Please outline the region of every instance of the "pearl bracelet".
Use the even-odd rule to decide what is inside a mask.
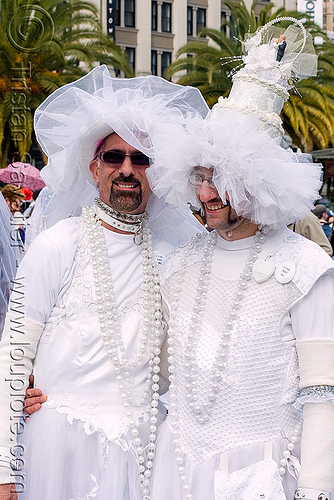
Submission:
[[[305,500],[331,500],[330,493],[329,493],[317,490],[305,488],[298,488],[295,492],[294,496],[294,500],[304,499]]]

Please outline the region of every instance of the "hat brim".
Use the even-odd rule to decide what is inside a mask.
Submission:
[[[78,152],[78,159],[79,165],[82,171],[87,179],[91,184],[96,185],[89,168],[90,162],[94,159],[94,155],[99,142],[115,131],[107,123],[99,122],[101,123],[96,123],[85,132],[81,139]]]

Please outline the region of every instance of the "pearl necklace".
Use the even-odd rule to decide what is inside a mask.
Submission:
[[[119,323],[110,268],[106,241],[101,223],[98,219],[96,207],[85,207],[82,212],[82,219],[87,231],[91,253],[97,304],[97,309],[100,325],[101,335],[108,355],[113,363],[122,403],[126,411],[137,452],[142,494],[148,500],[151,472],[155,452],[156,428],[158,409],[158,404],[160,349],[162,333],[162,306],[158,272],[153,253],[150,231],[146,225],[142,228],[142,243],[141,247],[143,274],[143,281],[141,286],[142,296],[143,323],[140,344],[137,354],[131,359],[126,359],[126,351],[122,337],[121,327]],[[150,402],[150,431],[147,457],[145,453],[139,434],[138,425],[135,421],[130,407],[140,407]],[[144,353],[148,353],[148,371],[143,393],[139,399],[134,397],[132,390],[133,384],[131,373],[142,362]]]
[[[217,234],[214,230],[207,240],[203,251],[193,311],[191,316],[190,331],[186,344],[187,350],[185,354],[185,373],[188,405],[192,414],[200,424],[205,424],[209,419],[221,389],[220,382],[223,378],[229,354],[231,332],[237,315],[237,310],[243,297],[247,284],[251,279],[254,262],[258,259],[258,255],[262,250],[262,246],[265,241],[265,236],[269,231],[268,226],[259,226],[259,230],[255,234],[251,248],[244,267],[237,281],[237,288],[232,299],[232,307],[226,318],[210,378],[207,401],[200,402],[198,394],[196,355],[198,351],[198,344],[201,337],[201,320],[204,307],[206,303],[206,294],[210,279],[213,255],[217,239]],[[176,315],[170,317],[169,323],[168,344],[170,383],[170,398],[169,415],[174,448],[181,483],[185,493],[186,500],[192,500],[193,498],[185,473],[184,461],[179,432],[177,395],[174,379],[174,354],[175,336],[178,326]],[[285,473],[293,450],[299,438],[301,430],[301,423],[298,423],[291,438],[287,439],[288,443],[280,461],[279,473],[282,477]],[[197,242],[202,238],[202,234],[198,234],[189,241],[181,259],[179,269],[181,280],[187,266],[187,259]],[[171,310],[177,311],[178,303],[178,298],[183,285],[179,282],[175,287],[175,292],[171,302]]]
[[[194,305],[193,311],[191,316],[190,331],[186,344],[185,363],[187,398],[189,407],[198,422],[202,424],[208,420],[213,409],[221,389],[222,384],[220,383],[223,378],[229,356],[230,340],[231,333],[244,292],[247,287],[247,282],[251,280],[251,273],[254,262],[258,259],[258,255],[262,250],[262,245],[265,241],[265,235],[269,230],[266,226],[256,232],[245,266],[239,277],[236,290],[232,299],[232,307],[228,314],[224,325],[222,329],[221,337],[214,362],[211,370],[207,401],[199,401],[198,388],[196,369],[196,357],[198,350],[198,346],[202,333],[202,316],[206,300],[206,295],[210,279],[213,254],[216,245],[217,235],[216,231],[213,231],[208,239],[207,239],[203,257],[201,260],[200,273]],[[181,264],[186,265],[185,258]]]
[[[254,262],[258,259],[258,255],[262,250],[262,246],[265,241],[265,235],[270,231],[267,226],[260,226],[254,237],[245,266],[239,277],[236,290],[233,297],[231,309],[227,316],[211,372],[208,393],[208,400],[200,403],[197,388],[197,374],[196,355],[198,351],[198,344],[201,337],[201,320],[206,300],[206,296],[210,279],[213,255],[217,239],[217,232],[213,231],[207,239],[200,265],[200,273],[191,317],[190,330],[186,343],[187,351],[185,355],[185,371],[188,405],[192,414],[200,424],[205,424],[211,415],[221,387],[220,381],[223,377],[228,357],[231,333],[244,292],[247,287],[247,282],[251,280],[251,273]],[[170,381],[170,405],[169,410],[174,449],[181,481],[187,500],[193,500],[185,473],[184,460],[180,442],[178,418],[178,409],[174,379],[174,352],[175,336],[177,329],[177,322],[175,317],[171,316],[169,324],[168,344]],[[181,278],[187,266],[187,258],[202,235],[200,234],[191,239],[183,253],[180,263]],[[182,287],[180,283],[175,286],[174,298],[171,302],[171,309],[176,310],[178,306],[178,298]]]

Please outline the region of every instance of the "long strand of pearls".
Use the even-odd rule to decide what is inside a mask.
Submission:
[[[210,279],[213,256],[217,238],[217,234],[214,230],[206,240],[200,266],[200,273],[196,290],[196,294],[186,346],[185,361],[185,372],[188,406],[196,419],[201,425],[207,422],[212,412],[221,388],[220,382],[223,378],[229,352],[231,334],[247,284],[251,279],[251,274],[254,263],[262,250],[262,246],[265,241],[265,236],[269,231],[268,227],[259,226],[254,238],[245,266],[238,279],[237,287],[232,300],[232,306],[227,316],[211,372],[208,393],[207,401],[200,401],[197,389],[197,377],[199,376],[196,363],[196,357],[198,350],[198,344],[202,333],[201,321],[203,312],[207,299],[207,292]],[[168,351],[169,355],[170,387],[170,405],[169,410],[172,436],[178,469],[186,500],[192,500],[193,496],[186,478],[183,455],[181,447],[177,409],[177,388],[174,381],[175,368],[174,363],[175,336],[177,324],[176,314],[171,316],[169,322]],[[187,264],[187,259],[201,235],[197,235],[190,240],[180,261],[180,279],[171,302],[171,311],[177,311],[179,295],[182,288],[182,280]]]
[[[122,333],[118,318],[113,285],[109,262],[106,242],[101,222],[97,217],[97,211],[95,207],[85,207],[82,212],[82,218],[87,230],[91,254],[97,304],[97,309],[100,325],[101,335],[108,355],[112,360],[120,393],[122,403],[126,411],[133,441],[137,451],[142,494],[145,499],[149,498],[149,488],[155,450],[157,414],[158,413],[160,348],[162,333],[162,306],[158,272],[153,254],[150,230],[144,225],[141,249],[143,274],[143,281],[141,286],[142,296],[143,325],[138,352],[131,359],[127,359],[125,346],[122,337]],[[138,425],[133,417],[131,407],[139,407],[147,403],[150,399],[150,431],[147,456],[140,440]],[[143,393],[140,398],[134,396],[131,372],[142,363],[144,352],[149,352],[148,371]]]
[[[254,262],[258,259],[258,255],[262,250],[262,245],[265,240],[264,234],[267,234],[269,228],[263,228],[256,232],[245,266],[240,275],[237,282],[237,287],[232,300],[232,305],[221,332],[221,336],[214,363],[211,370],[207,401],[199,401],[196,364],[196,355],[198,351],[198,346],[202,333],[202,316],[206,300],[206,294],[210,278],[213,255],[217,237],[217,233],[215,231],[207,241],[200,267],[200,275],[198,279],[197,293],[195,299],[193,313],[191,317],[190,332],[186,346],[187,350],[185,356],[185,366],[186,370],[190,375],[187,385],[187,396],[189,407],[197,420],[201,425],[208,420],[221,389],[222,384],[220,383],[223,378],[229,355],[231,333],[244,292],[247,287],[247,282],[251,280],[251,273]]]

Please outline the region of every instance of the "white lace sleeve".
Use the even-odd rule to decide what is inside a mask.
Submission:
[[[334,406],[334,386],[324,385],[317,385],[315,386],[307,387],[301,390],[294,405],[297,409],[301,409],[304,404],[309,402],[314,403],[321,403],[326,401],[330,401]]]

